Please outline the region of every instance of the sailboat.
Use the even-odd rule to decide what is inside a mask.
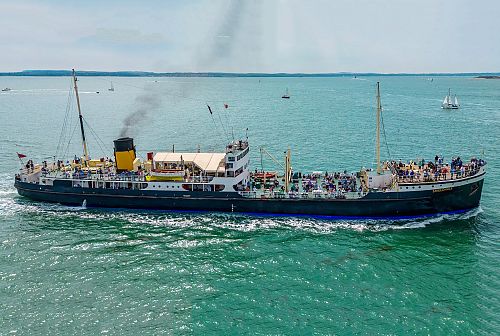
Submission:
[[[460,106],[458,102],[458,99],[456,95],[454,95],[454,98],[452,102],[451,90],[450,88],[447,96],[445,96],[445,97],[442,104],[442,108],[445,109],[458,109]]]
[[[110,91],[114,91],[112,92],[116,91],[114,89],[113,82],[109,82],[111,83],[111,87],[107,90]]]
[[[282,97],[284,99],[290,99],[290,97],[289,93],[288,88],[286,88],[286,92],[285,93]]]

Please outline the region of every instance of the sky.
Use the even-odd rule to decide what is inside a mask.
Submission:
[[[113,71],[126,70],[168,72],[290,72],[316,73],[339,72],[423,73],[428,72],[500,72],[500,1],[496,0],[190,0],[138,1],[56,0],[36,1],[18,0],[14,1],[0,0],[0,71],[19,71],[27,69],[69,69]]]

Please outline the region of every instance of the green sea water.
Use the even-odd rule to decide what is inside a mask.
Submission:
[[[0,88],[10,87],[13,91],[0,93],[0,334],[37,335],[149,335],[271,334],[406,335],[496,335],[500,329],[500,213],[498,197],[500,190],[500,80],[477,80],[465,77],[393,77],[339,78],[113,78],[115,91],[110,93],[108,78],[82,77],[79,82],[91,156],[112,156],[112,140],[118,137],[127,117],[132,115],[126,134],[134,137],[139,154],[174,148],[180,151],[221,151],[229,138],[249,136],[252,168],[279,169],[271,159],[259,155],[260,145],[280,159],[289,146],[295,171],[325,171],[356,170],[374,165],[375,82],[381,82],[386,145],[382,149],[382,157],[407,160],[419,158],[485,156],[488,166],[481,207],[466,213],[397,220],[358,220],[206,213],[91,209],[33,202],[17,195],[12,182],[19,165],[16,151],[38,160],[62,154],[69,158],[81,152],[74,102],[68,109],[69,77],[0,77]],[[450,112],[439,107],[449,88],[460,97],[461,109]],[[291,100],[280,98],[288,87]],[[206,104],[214,111],[211,119]]]

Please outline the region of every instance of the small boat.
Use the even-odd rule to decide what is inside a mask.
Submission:
[[[288,88],[286,88],[286,92],[285,93],[282,97],[284,99],[290,99],[290,97],[289,93]]]
[[[9,87],[5,88],[0,91],[5,92],[11,91],[11,88],[7,88]]]
[[[460,106],[458,102],[457,96],[455,94],[452,102],[451,89],[449,89],[449,93],[448,94],[444,99],[441,107],[444,109],[458,109]]]
[[[260,172],[252,174],[252,177],[256,180],[264,180],[264,179],[268,180],[276,177],[277,174],[273,172]]]
[[[109,89],[107,90],[110,91],[114,92],[115,90],[113,84],[113,82],[111,82],[111,85]]]

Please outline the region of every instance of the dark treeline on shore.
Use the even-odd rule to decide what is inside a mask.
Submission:
[[[500,73],[357,73],[349,72],[327,73],[243,73],[221,72],[155,72],[133,71],[77,71],[77,75],[82,76],[128,77],[343,77],[393,76],[423,76],[427,77],[440,76],[454,76],[477,77],[483,78],[488,77],[497,77]],[[71,76],[71,70],[25,70],[18,72],[0,72],[0,76]]]

